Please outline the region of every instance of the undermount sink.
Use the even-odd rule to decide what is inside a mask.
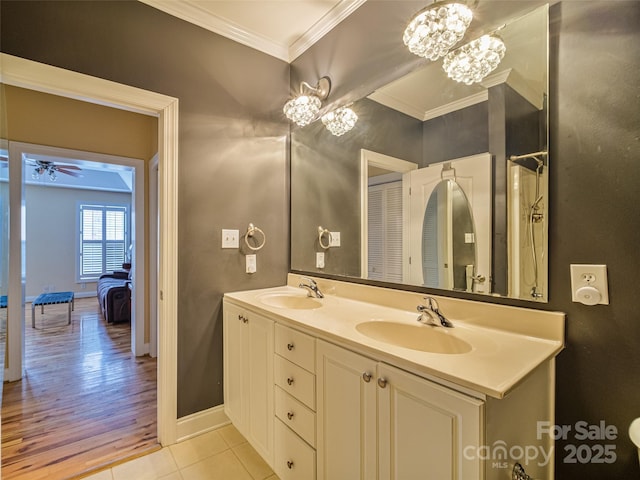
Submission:
[[[322,303],[316,299],[305,295],[301,295],[281,293],[273,293],[275,294],[264,295],[259,298],[260,302],[268,306],[279,308],[294,309],[315,309],[321,307]]]
[[[472,346],[465,341],[452,335],[450,331],[444,328],[420,324],[413,325],[386,321],[367,321],[357,325],[356,330],[369,338],[401,347],[430,353],[449,354],[463,354],[472,350]]]

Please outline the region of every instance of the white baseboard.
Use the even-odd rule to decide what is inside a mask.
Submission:
[[[215,429],[221,427],[230,423],[230,421],[224,412],[224,405],[221,405],[177,419],[177,443]]]

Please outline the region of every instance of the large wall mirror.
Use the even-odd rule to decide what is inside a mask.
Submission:
[[[547,301],[548,121],[548,6],[544,6],[519,12],[496,31],[505,43],[506,52],[498,67],[479,83],[467,85],[448,78],[442,67],[442,60],[430,62],[350,105],[359,118],[354,129],[341,136],[333,136],[320,121],[291,131],[291,266],[293,271],[317,273],[536,301]]]

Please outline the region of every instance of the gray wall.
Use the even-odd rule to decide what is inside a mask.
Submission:
[[[285,282],[288,268],[288,198],[286,138],[289,128],[280,111],[289,93],[289,66],[284,62],[172,17],[137,1],[4,1],[0,2],[1,26],[0,46],[3,52],[176,97],[180,103],[179,137],[178,368],[178,416],[184,416],[223,403],[221,299],[224,292],[277,285]],[[246,229],[250,221],[266,231],[269,240],[258,256],[258,272],[253,275],[244,274],[244,257],[236,250],[221,250],[221,228]]]
[[[638,455],[626,433],[631,420],[640,415],[640,383],[637,378],[640,365],[640,320],[635,281],[640,260],[640,231],[638,210],[640,177],[640,153],[638,135],[640,128],[639,82],[640,60],[640,1],[582,1],[557,4],[551,7],[550,123],[549,303],[545,305],[509,300],[500,303],[567,312],[567,348],[557,358],[557,391],[556,424],[574,426],[580,419],[594,425],[602,420],[618,428],[618,438],[610,442],[581,442],[569,434],[566,442],[558,442],[556,452],[556,479],[638,478]],[[292,82],[314,78],[319,74],[330,74],[334,82],[335,101],[352,90],[361,96],[387,82],[388,78],[372,81],[374,71],[402,72],[410,55],[390,30],[404,24],[425,3],[375,1],[367,3],[292,64]],[[610,305],[589,307],[571,302],[569,267],[571,263],[603,263],[608,265]],[[617,458],[614,464],[564,463],[567,446],[614,444]]]

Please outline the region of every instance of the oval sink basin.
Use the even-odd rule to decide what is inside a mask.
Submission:
[[[355,330],[372,339],[401,347],[430,353],[449,354],[459,354],[466,353],[472,350],[472,346],[465,341],[453,336],[443,328],[419,324],[415,325],[384,321],[369,321],[357,325]]]
[[[295,309],[315,309],[322,306],[321,302],[314,298],[302,295],[284,294],[269,294],[260,297],[260,301],[265,305],[278,308]]]

